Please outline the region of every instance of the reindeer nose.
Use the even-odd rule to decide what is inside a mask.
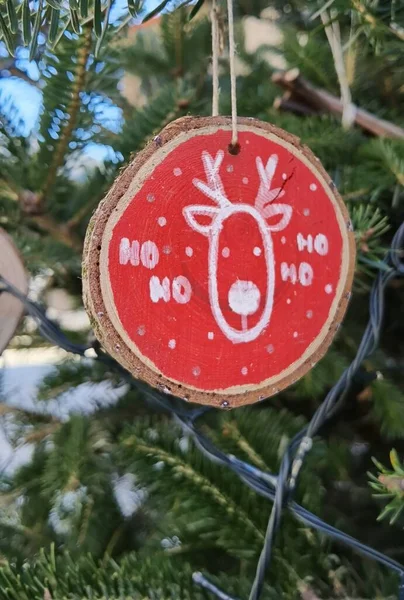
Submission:
[[[252,281],[238,280],[232,284],[228,293],[228,299],[229,305],[233,312],[239,315],[244,316],[252,315],[258,310],[261,295],[257,286]]]

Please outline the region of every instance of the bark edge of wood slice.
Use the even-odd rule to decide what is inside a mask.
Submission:
[[[11,237],[0,227],[0,274],[18,289],[21,293],[26,294],[28,290],[28,279],[20,254],[15,245]],[[5,350],[13,336],[19,324],[24,312],[24,305],[16,298],[5,291],[0,294],[0,355]]]
[[[189,137],[224,130],[231,133],[231,117],[184,117],[171,123],[149,142],[145,149],[139,152],[118,177],[90,220],[85,239],[82,270],[84,303],[96,336],[106,351],[136,378],[144,381],[163,392],[174,395],[187,401],[210,405],[226,409],[261,401],[279,392],[295,382],[311,369],[323,356],[331,343],[343,319],[350,297],[355,264],[355,241],[351,222],[346,208],[330,177],[314,154],[293,135],[268,123],[249,118],[238,118],[239,130],[252,130],[286,148],[309,168],[322,185],[333,206],[338,218],[343,248],[341,270],[342,275],[339,280],[337,299],[334,303],[327,322],[314,342],[310,344],[310,350],[295,367],[277,377],[257,384],[207,390],[167,377],[139,353],[133,351],[134,343],[129,344],[125,332],[105,295],[105,286],[102,281],[108,271],[108,263],[105,259],[106,253],[105,230],[110,231],[108,241],[111,237],[113,228],[110,222],[113,218],[115,224],[126,209],[129,201],[121,209],[119,205],[139,172],[143,168],[142,185],[160,162],[178,145]],[[144,175],[144,168],[148,169],[148,176]],[[168,352],[166,347],[162,352]]]

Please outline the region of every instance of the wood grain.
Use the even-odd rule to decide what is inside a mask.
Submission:
[[[20,291],[26,295],[28,288],[28,279],[21,259],[19,253],[10,237],[4,230],[0,228],[0,274]],[[9,294],[4,292],[0,294],[0,354],[4,351],[17,328],[23,313],[23,306],[20,301]]]

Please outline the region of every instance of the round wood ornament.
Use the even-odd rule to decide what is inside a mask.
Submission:
[[[28,279],[21,259],[18,251],[9,235],[4,230],[0,228],[0,274],[21,292],[26,295],[28,288]],[[9,293],[3,292],[0,295],[0,354],[4,351],[17,328],[23,313],[24,308],[21,302]]]
[[[297,138],[267,123],[241,117],[238,121],[239,153],[230,153],[231,123],[228,117],[193,118],[188,116],[171,123],[141,152],[118,178],[94,215],[87,231],[83,267],[84,299],[96,333],[106,350],[136,377],[186,400],[228,408],[259,401],[280,391],[306,373],[324,354],[340,324],[349,299],[355,260],[355,246],[351,223],[344,204],[318,159]]]

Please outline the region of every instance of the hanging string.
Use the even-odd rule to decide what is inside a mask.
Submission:
[[[212,38],[212,82],[213,86],[212,103],[212,116],[219,116],[219,96],[220,92],[219,85],[219,44],[220,46],[219,34],[218,11],[217,0],[212,0],[211,16]]]
[[[237,110],[236,76],[235,59],[234,15],[233,10],[233,0],[227,0],[229,39],[229,58],[231,91],[231,108],[232,136],[229,150],[233,153],[238,153]],[[212,0],[211,15],[212,47],[212,116],[219,116],[219,97],[220,93],[219,82],[219,63],[220,43],[219,20],[217,0]]]
[[[321,11],[321,19],[323,23],[332,54],[336,72],[340,87],[342,106],[343,104],[342,120],[342,124],[345,129],[349,129],[354,124],[356,113],[356,107],[352,102],[352,98],[347,75],[341,41],[341,36],[339,23],[336,18],[337,12],[333,11],[329,14],[327,10]]]
[[[235,150],[238,145],[237,116],[237,106],[236,83],[235,56],[234,18],[233,9],[233,0],[227,0],[229,37],[229,60],[230,70],[231,92],[231,108],[232,130],[232,134],[231,147]]]

